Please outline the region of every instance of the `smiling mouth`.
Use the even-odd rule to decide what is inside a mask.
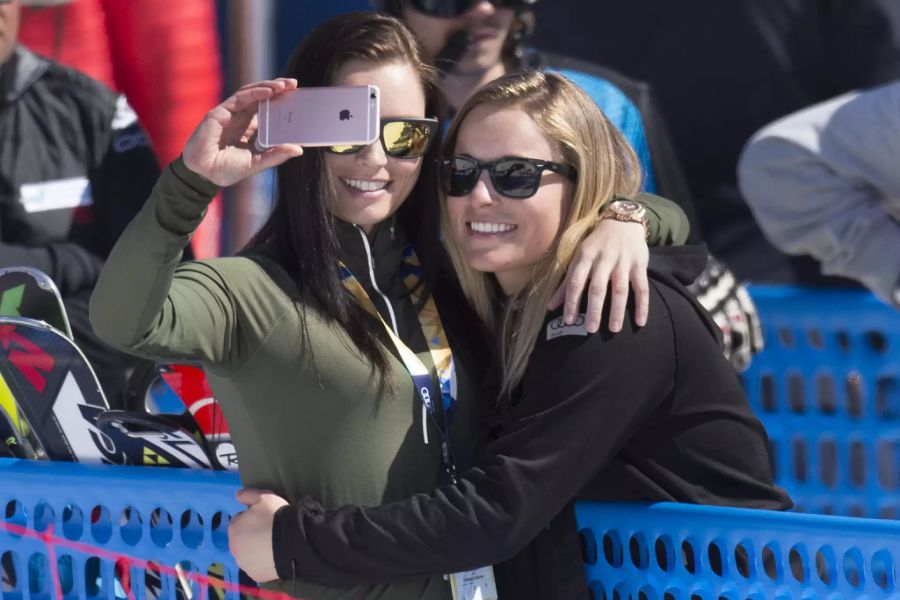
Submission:
[[[518,228],[516,225],[504,223],[493,223],[468,221],[466,223],[467,228],[476,233],[497,234],[507,233]]]
[[[340,178],[345,185],[353,190],[365,192],[374,192],[384,190],[390,183],[390,181],[381,181],[361,180]]]
[[[470,41],[475,42],[494,38],[499,37],[499,32],[492,30],[483,30],[476,32],[470,32]]]

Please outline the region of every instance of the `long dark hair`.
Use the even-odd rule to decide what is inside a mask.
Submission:
[[[248,244],[244,251],[265,246],[296,282],[301,311],[312,306],[342,327],[379,374],[382,381],[390,380],[387,359],[371,330],[366,314],[346,292],[338,275],[339,246],[335,226],[335,218],[330,211],[336,194],[322,148],[308,148],[302,156],[288,161],[277,168],[277,194],[274,209],[266,223]],[[289,60],[284,76],[296,78],[302,86],[330,86],[338,69],[351,60],[362,60],[377,65],[396,62],[410,65],[419,75],[426,100],[426,116],[443,118],[445,110],[436,72],[428,65],[418,41],[398,19],[374,13],[357,12],[340,15],[319,26],[300,43]],[[439,143],[433,143],[423,160],[418,181],[395,215],[396,220],[407,232],[423,267],[423,301],[432,290],[437,277],[440,251],[440,217],[437,199]]]

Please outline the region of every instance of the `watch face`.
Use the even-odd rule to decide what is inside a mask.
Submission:
[[[631,214],[636,212],[640,209],[640,205],[635,202],[627,200],[620,200],[612,204],[612,206],[617,213],[622,214]]]

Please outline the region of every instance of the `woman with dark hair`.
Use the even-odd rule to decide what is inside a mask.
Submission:
[[[638,186],[634,152],[582,90],[560,75],[530,71],[503,77],[478,90],[461,108],[448,133],[444,149],[444,239],[467,298],[498,343],[500,394],[490,438],[470,469],[434,491],[377,507],[351,506],[329,509],[310,496],[290,504],[274,495],[246,489],[238,497],[253,507],[233,521],[229,530],[239,566],[261,581],[293,571],[322,582],[390,581],[422,573],[479,570],[482,597],[506,600],[592,598],[585,579],[573,506],[576,497],[604,501],[670,501],[776,509],[790,508],[790,497],[773,483],[764,428],[754,415],[731,367],[718,349],[715,323],[683,286],[704,267],[705,251],[697,247],[663,248],[650,259],[651,309],[647,326],[589,335],[582,324],[565,325],[559,310],[548,314],[545,306],[601,208],[615,197],[632,195]],[[503,223],[515,228],[511,236],[484,235],[480,223]],[[530,166],[531,177],[512,182],[502,174],[513,167],[523,172]],[[490,584],[493,569],[484,565],[496,565],[497,590]]]
[[[142,356],[200,361],[229,423],[244,485],[269,489],[292,501],[312,492],[330,508],[352,503],[373,505],[404,498],[455,478],[455,470],[468,468],[481,431],[479,379],[492,358],[440,247],[437,144],[406,146],[402,140],[435,135],[442,105],[433,74],[414,38],[398,20],[373,14],[345,14],[321,26],[299,45],[287,69],[288,78],[247,85],[210,112],[188,140],[181,158],[168,166],[147,203],[116,246],[92,298],[91,319],[99,335],[113,345]],[[295,88],[299,79],[307,86],[376,84],[381,90],[381,138],[369,146],[316,148],[282,145],[261,153],[255,150],[256,102]],[[241,256],[193,262],[176,268],[180,254],[218,189],[277,165],[277,206],[269,220]],[[447,598],[449,586],[442,577],[422,574],[383,584],[317,583],[290,574],[271,586],[305,598]],[[625,236],[644,235],[639,225],[607,222],[604,231],[614,228]],[[417,135],[397,135],[387,121]]]

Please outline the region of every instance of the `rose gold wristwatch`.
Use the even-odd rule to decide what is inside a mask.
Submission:
[[[610,202],[602,208],[598,218],[600,220],[611,218],[621,222],[632,222],[639,223],[644,227],[645,240],[649,239],[649,226],[646,208],[640,204],[631,200],[619,199]]]

